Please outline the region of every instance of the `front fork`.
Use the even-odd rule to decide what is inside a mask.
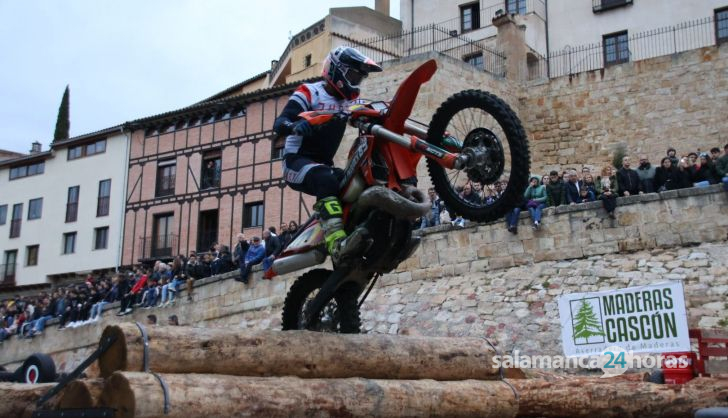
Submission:
[[[459,153],[453,153],[432,144],[423,139],[427,137],[427,132],[422,128],[409,124],[405,124],[405,132],[412,135],[409,137],[398,134],[387,129],[380,125],[362,122],[357,125],[360,129],[377,137],[382,138],[425,156],[436,161],[445,168],[458,170],[471,168],[485,160],[485,154],[471,149],[466,149]],[[448,135],[443,139],[447,146],[458,149],[462,149],[462,143],[458,140]]]

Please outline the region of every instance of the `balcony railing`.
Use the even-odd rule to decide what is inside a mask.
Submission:
[[[22,219],[15,219],[11,221],[10,233],[9,237],[12,238],[16,238],[20,236],[21,229]]]
[[[15,286],[16,263],[11,264],[0,264],[0,288],[6,288]]]
[[[67,203],[65,222],[74,222],[77,220],[78,208],[78,203]]]
[[[171,258],[173,255],[178,243],[178,235],[172,234],[165,235],[161,235],[144,237],[140,237],[140,259],[156,259]]]
[[[616,8],[628,5],[633,3],[633,0],[592,0],[593,4],[593,12],[597,13]]]

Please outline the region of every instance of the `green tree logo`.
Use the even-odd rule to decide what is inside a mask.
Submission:
[[[586,298],[578,301],[574,301],[571,303],[581,302],[576,315],[573,315],[573,305],[572,305],[573,327],[573,333],[574,343],[577,344],[577,340],[583,338],[585,342],[581,344],[589,344],[589,338],[598,336],[602,337],[600,341],[593,341],[590,343],[603,342],[605,334],[601,323],[601,319],[594,311],[594,307],[592,303],[589,299],[596,299],[596,304],[600,303],[598,298]]]

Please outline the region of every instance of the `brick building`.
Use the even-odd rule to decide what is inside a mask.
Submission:
[[[272,130],[273,122],[297,84],[287,84],[242,95],[200,103],[186,108],[130,122],[131,137],[126,200],[122,266],[157,259],[167,259],[178,254],[187,254],[191,251],[206,251],[214,241],[233,247],[236,233],[243,231],[247,236],[260,235],[265,228],[294,220],[299,223],[309,216],[313,199],[285,187],[280,159],[284,140],[277,138]]]

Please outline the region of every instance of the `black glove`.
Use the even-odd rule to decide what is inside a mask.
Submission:
[[[313,134],[313,128],[307,120],[303,119],[295,123],[292,130],[294,134],[299,135],[303,137],[309,136]]]

